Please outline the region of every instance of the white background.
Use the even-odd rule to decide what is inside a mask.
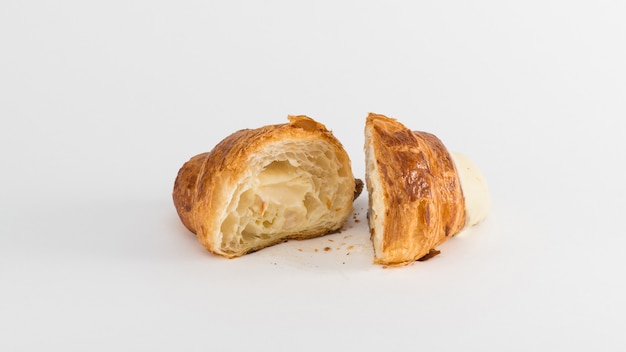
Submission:
[[[626,347],[625,216],[626,48],[626,5],[621,1],[183,1],[6,1],[0,3],[0,351],[56,350],[65,351],[348,350],[451,350],[474,351],[584,350],[623,351]],[[232,261],[211,255],[181,226],[171,200],[173,181],[180,166],[193,155],[206,151],[235,130],[285,122],[287,114],[306,114],[326,124],[345,145],[357,177],[364,177],[363,124],[369,111],[394,116],[409,127],[434,133],[451,149],[471,155],[487,176],[494,202],[486,222],[440,246],[442,254],[430,261],[387,270],[373,264],[365,218],[366,196],[360,197],[344,233],[309,241],[285,243]]]

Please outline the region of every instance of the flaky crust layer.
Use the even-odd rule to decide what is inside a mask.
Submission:
[[[435,136],[429,133],[412,131],[396,120],[377,114],[369,114],[366,121],[366,146],[371,152],[367,154],[367,185],[370,196],[370,210],[368,214],[372,239],[375,244],[375,262],[381,264],[406,264],[426,256],[439,245],[461,230],[465,222],[465,205],[458,175],[453,160],[442,142]],[[379,209],[373,209],[374,197],[380,197],[378,205]]]
[[[211,252],[232,258],[290,239],[304,239],[316,237],[339,230],[352,211],[352,200],[359,194],[355,193],[356,185],[351,169],[350,160],[342,145],[324,125],[304,116],[289,116],[289,123],[265,126],[260,128],[240,130],[225,138],[210,152],[194,156],[181,167],[175,182],[173,192],[173,201],[180,218],[185,227],[197,235],[198,240]],[[296,141],[300,143],[326,143],[341,166],[341,171],[347,179],[344,192],[348,192],[347,200],[336,201],[342,204],[328,204],[330,214],[333,218],[330,224],[323,228],[305,228],[299,231],[269,239],[260,245],[247,248],[241,251],[234,251],[227,248],[219,239],[223,219],[218,215],[224,213],[224,209],[231,200],[244,175],[249,175],[252,162],[267,153],[266,148],[285,141]]]

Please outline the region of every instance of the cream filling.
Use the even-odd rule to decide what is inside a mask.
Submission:
[[[465,200],[466,221],[464,227],[467,228],[475,225],[482,221],[487,215],[491,207],[491,201],[486,180],[477,166],[470,158],[463,154],[455,152],[451,152],[452,159],[455,163],[459,177]]]

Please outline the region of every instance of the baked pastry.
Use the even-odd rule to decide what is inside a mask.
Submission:
[[[370,113],[366,120],[365,135],[366,181],[369,198],[368,220],[375,253],[375,262],[381,264],[405,264],[438,254],[436,247],[457,233],[466,226],[471,226],[481,221],[487,214],[490,202],[485,180],[471,160],[463,155],[453,156],[436,136],[429,133],[412,131],[396,120],[382,115]]]
[[[173,192],[173,200],[181,221],[209,251],[230,258],[237,257],[291,239],[307,239],[338,231],[343,225],[353,210],[352,202],[361,193],[353,176],[350,158],[341,144],[323,124],[305,116],[289,116],[289,123],[265,126],[260,128],[240,130],[224,139],[210,152],[196,155],[182,166],[176,179]]]

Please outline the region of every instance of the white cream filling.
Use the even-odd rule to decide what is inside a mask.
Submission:
[[[477,166],[469,157],[461,153],[451,152],[452,158],[455,163],[459,177],[465,200],[466,221],[464,229],[475,225],[482,221],[487,215],[491,207],[491,201],[486,180]]]

